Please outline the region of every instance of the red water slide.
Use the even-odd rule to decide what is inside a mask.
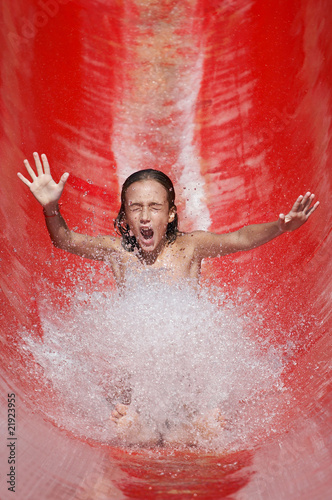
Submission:
[[[328,499],[332,493],[331,456],[331,341],[330,337],[331,253],[331,219],[332,13],[330,0],[29,0],[1,1],[1,245],[0,249],[1,287],[1,377],[0,496],[2,500],[92,499],[193,499]],[[22,332],[42,338],[39,301],[46,296],[54,311],[67,308],[68,291],[84,281],[85,273],[101,274],[101,266],[53,249],[47,235],[41,208],[15,174],[34,150],[47,153],[57,179],[65,170],[71,172],[61,208],[70,226],[91,234],[110,232],[119,204],[119,187],[128,173],[147,167],[161,168],[175,180],[182,229],[233,230],[242,225],[276,219],[279,213],[287,210],[299,194],[311,190],[322,204],[305,226],[254,251],[205,263],[202,280],[227,289],[231,296],[249,292],[264,313],[255,333],[281,345],[296,340],[284,377],[285,388],[292,396],[279,416],[278,427],[244,450],[212,454],[192,450],[181,453],[141,449],[134,452],[77,437],[52,423],[39,411],[45,394],[29,375],[28,365],[34,361],[23,356],[20,346]],[[106,286],[114,286],[110,277]]]

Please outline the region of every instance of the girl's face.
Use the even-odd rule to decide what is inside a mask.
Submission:
[[[175,214],[175,208],[169,209],[169,205],[167,192],[163,185],[157,181],[152,179],[147,179],[135,182],[128,187],[125,196],[125,218],[131,232],[135,237],[140,248],[145,252],[152,252],[157,251],[162,248],[166,241],[166,231],[168,223],[173,221]]]

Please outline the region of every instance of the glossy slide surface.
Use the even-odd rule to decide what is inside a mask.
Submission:
[[[328,499],[332,493],[331,454],[331,251],[332,77],[332,14],[330,0],[122,0],[1,0],[1,169],[0,192],[1,380],[0,499],[166,499]],[[47,153],[56,179],[67,169],[70,173],[61,209],[70,227],[90,234],[111,233],[119,205],[119,190],[124,179],[135,170],[149,167],[161,169],[174,180],[182,230],[207,229],[218,232],[233,230],[247,224],[274,220],[291,206],[296,197],[310,189],[322,204],[304,227],[251,252],[205,262],[201,280],[225,289],[234,297],[250,295],[264,313],[252,330],[259,338],[266,337],[272,345],[295,345],[283,376],[287,404],[282,407],[276,426],[240,450],[213,454],[192,449],[185,452],[146,450],[130,451],[74,436],[63,424],[61,429],[39,411],[49,390],[35,383],[28,369],[33,360],[22,354],[21,337],[24,332],[42,339],[41,302],[46,300],[52,311],[66,310],[69,291],[81,286],[97,289],[103,274],[103,287],[113,287],[112,277],[105,276],[103,267],[53,249],[45,228],[42,210],[15,174],[34,150]],[[93,272],[95,279],[84,281]]]

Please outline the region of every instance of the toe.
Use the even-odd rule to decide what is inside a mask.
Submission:
[[[113,418],[119,418],[120,416],[119,412],[115,409],[111,412],[112,419]]]
[[[217,422],[222,426],[220,427],[225,427],[227,423],[227,421],[220,409],[217,409],[216,413],[215,414],[215,418]]]
[[[118,424],[125,415],[127,415],[129,406],[122,404],[118,403],[120,404],[117,404],[114,410],[112,410],[110,418],[111,421],[116,423]]]
[[[126,415],[128,410],[128,405],[125,405],[120,403],[116,405],[115,410],[115,411],[122,416]]]

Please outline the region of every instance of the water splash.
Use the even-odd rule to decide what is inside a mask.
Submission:
[[[128,276],[126,288],[119,291],[86,293],[78,291],[73,302],[71,314],[44,310],[43,317],[44,338],[42,342],[33,340],[29,334],[24,335],[23,350],[33,355],[35,363],[30,370],[42,370],[44,383],[50,386],[52,404],[42,397],[38,409],[59,426],[86,438],[111,443],[114,439],[114,430],[108,418],[116,402],[131,403],[140,413],[140,417],[153,432],[164,433],[165,423],[174,428],[181,425],[191,415],[201,414],[214,408],[220,408],[228,422],[227,429],[220,434],[219,446],[230,446],[235,443],[240,443],[267,426],[267,419],[273,420],[270,400],[268,404],[269,414],[263,411],[260,416],[253,417],[252,409],[263,396],[277,393],[283,367],[280,354],[274,350],[265,352],[246,332],[245,319],[241,319],[233,302],[227,300],[221,292],[214,291],[212,300],[210,291],[204,288],[198,293],[189,282],[172,283],[159,271],[147,270],[138,275]]]

